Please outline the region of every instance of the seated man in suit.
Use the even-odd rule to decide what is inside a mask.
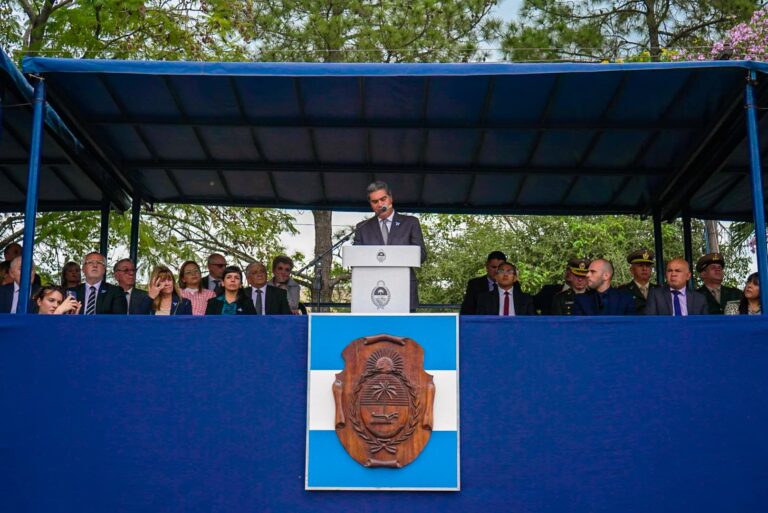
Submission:
[[[493,251],[488,256],[485,264],[486,274],[480,277],[470,279],[467,284],[466,290],[460,311],[460,315],[474,315],[478,296],[483,293],[491,291],[497,286],[495,279],[496,271],[499,265],[506,261],[506,255],[500,251]]]
[[[490,291],[486,291],[479,295],[476,308],[476,315],[522,316],[520,315],[535,315],[532,296],[522,292],[517,284],[518,279],[516,266],[508,262],[504,262],[498,265],[496,273],[496,280],[498,287]]]
[[[621,290],[625,290],[631,293],[635,300],[636,310],[637,314],[643,314],[647,300],[648,292],[651,288],[659,287],[658,285],[650,282],[651,277],[653,273],[654,257],[654,252],[646,249],[641,249],[630,253],[627,257],[627,261],[630,265],[630,272],[633,277],[632,281],[618,287]]]
[[[268,285],[266,268],[261,262],[255,262],[248,265],[246,269],[246,279],[250,286],[245,288],[244,292],[245,296],[251,298],[256,311],[256,315],[288,315],[292,314],[289,304],[286,290],[274,286]]]
[[[272,266],[272,272],[273,276],[269,283],[272,286],[283,289],[287,292],[288,300],[292,313],[297,315],[302,313],[300,302],[300,286],[296,281],[291,278],[291,274],[293,267],[293,262],[290,257],[283,255],[279,255],[273,259]],[[303,313],[306,314],[306,309]]]
[[[412,245],[421,247],[421,263],[425,262],[427,254],[419,221],[416,217],[403,215],[394,211],[392,194],[388,185],[383,182],[377,181],[370,184],[366,189],[369,204],[375,216],[358,224],[354,240],[354,245]],[[410,277],[410,309],[413,313],[418,305],[417,281],[415,271],[411,268]]]
[[[614,271],[612,263],[605,259],[596,259],[590,263],[587,273],[587,281],[589,289],[586,293],[574,296],[573,315],[634,315],[636,311],[635,303],[631,295],[627,292],[611,287],[611,282]]]
[[[699,315],[707,314],[707,306],[706,299],[701,293],[686,288],[691,275],[689,263],[684,258],[675,258],[668,262],[666,268],[666,285],[649,290],[648,299],[645,309],[645,315],[671,315],[676,316]]]
[[[106,314],[127,314],[127,303],[124,291],[119,287],[108,283],[104,280],[106,272],[106,258],[98,252],[93,252],[86,255],[81,269],[85,277],[85,283],[67,290],[67,294],[74,294],[76,299],[84,306],[79,313],[85,315]]]
[[[5,247],[4,252],[4,261],[11,262],[17,257],[22,256],[23,246],[15,242],[12,242]],[[33,285],[37,288],[41,287],[41,280],[40,276],[35,273],[33,279]]]
[[[725,306],[729,301],[739,302],[743,292],[737,288],[722,285],[723,279],[723,273],[725,266],[725,261],[722,255],[718,253],[710,253],[699,258],[696,265],[696,270],[699,274],[704,284],[696,290],[703,294],[707,300],[708,310],[708,314],[724,314]]]
[[[123,290],[128,306],[128,314],[134,315],[143,313],[143,308],[144,298],[147,297],[147,292],[135,287],[136,281],[136,267],[130,258],[124,258],[116,262],[113,268],[114,275],[119,287]]]
[[[15,314],[17,311],[21,282],[21,278],[22,256],[15,256],[11,262],[8,273],[13,281],[7,285],[0,286],[0,313],[8,313]],[[30,298],[40,287],[34,284],[34,279],[36,275],[33,262],[31,273],[31,281]],[[31,313],[36,312],[34,302],[30,300],[28,304],[27,312]]]
[[[218,296],[224,293],[223,281],[224,271],[227,266],[226,260],[224,256],[217,253],[212,253],[207,260],[207,266],[209,274],[203,277],[201,282],[203,290],[204,289],[212,290]]]

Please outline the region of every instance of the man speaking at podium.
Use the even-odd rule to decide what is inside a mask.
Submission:
[[[379,180],[370,184],[366,189],[368,200],[375,217],[364,221],[357,225],[354,241],[354,245],[415,245],[421,247],[421,262],[426,261],[426,251],[420,224],[417,218],[396,213],[393,208],[393,201],[391,191],[387,184]],[[410,269],[410,311],[414,313],[418,304],[417,282],[415,271]]]

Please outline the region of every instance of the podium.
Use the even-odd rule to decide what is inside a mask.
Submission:
[[[343,246],[342,251],[343,266],[352,268],[352,294],[351,309],[352,313],[410,313],[410,268],[420,267],[420,246],[377,246]]]

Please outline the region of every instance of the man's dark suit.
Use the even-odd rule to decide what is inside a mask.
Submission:
[[[487,275],[471,279],[468,281],[466,290],[460,311],[460,315],[474,315],[476,312],[477,302],[479,295],[489,292],[489,284]],[[496,287],[495,281],[492,288]]]
[[[292,314],[287,297],[287,291],[283,289],[269,285],[267,285],[267,290],[264,298],[261,299],[264,301],[264,309],[266,315],[290,315]],[[248,298],[252,300],[253,288],[247,286],[244,290],[244,295]]]
[[[646,306],[647,300],[638,286],[633,280],[625,284],[618,287],[619,290],[624,290],[630,292],[634,298],[636,310],[637,314],[642,315]],[[659,287],[659,285],[649,282],[648,284],[649,290],[655,288]]]
[[[673,309],[670,286],[666,285],[664,286],[650,289],[647,302],[645,309],[645,315],[673,315]],[[702,315],[707,314],[707,303],[705,298],[701,293],[688,289],[686,291],[686,300],[688,315]]]
[[[12,307],[14,292],[14,283],[10,283],[2,286],[0,286],[0,313],[10,313]],[[28,313],[35,313],[37,306],[31,299],[28,303]],[[31,291],[31,296],[40,288],[34,284]]]
[[[218,281],[221,283],[214,289],[213,289],[216,296],[222,295],[224,293],[224,289],[222,283],[224,279]],[[208,289],[209,285],[210,275],[205,275],[201,280],[201,284],[203,289]]]
[[[707,300],[708,310],[708,314],[724,314],[725,305],[730,301],[740,301],[742,295],[742,291],[736,288],[724,286],[721,286],[720,297],[720,302],[718,302],[706,286],[704,284],[696,290],[702,293]]]
[[[499,315],[500,303],[499,291],[495,289],[494,290],[485,292],[479,295],[477,302],[476,315]],[[512,302],[514,306],[514,313],[516,316],[535,315],[534,305],[532,296],[521,291],[519,287],[515,286],[511,288],[512,294]]]
[[[102,281],[100,287],[96,292],[96,303],[95,314],[127,314],[127,303],[125,294],[121,287],[107,283],[106,281]],[[87,306],[85,299],[85,288],[88,284],[84,283],[67,290],[74,292],[77,300],[82,303],[82,307],[80,311],[81,315],[85,314]]]
[[[610,288],[602,293],[593,290],[589,290],[583,294],[579,294],[575,296],[573,308],[573,315],[636,315],[636,307],[632,295],[625,291],[614,288]]]
[[[544,285],[540,291],[534,296],[534,306],[537,312],[538,312],[542,315],[553,315],[553,302],[556,295],[563,290],[564,284],[550,284],[548,285]]]
[[[421,247],[421,264],[426,260],[426,251],[420,224],[417,218],[400,214],[395,211],[389,231],[387,245],[413,245]],[[354,240],[354,245],[384,245],[379,219],[371,218],[358,224]],[[411,268],[410,295],[410,309],[414,312],[418,304],[418,286],[415,271]]]
[[[131,292],[130,299],[128,306],[128,311],[130,315],[134,315],[146,313],[144,310],[144,299],[148,297],[147,292],[143,290],[134,287]]]

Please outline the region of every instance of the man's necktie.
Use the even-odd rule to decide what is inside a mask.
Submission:
[[[388,224],[386,220],[380,222],[380,224],[382,237],[385,245],[388,243],[388,237],[389,233]]]
[[[642,285],[639,289],[644,298],[647,299],[648,295],[649,288],[648,286],[642,287]]]
[[[220,286],[220,280],[213,280],[214,286],[214,290],[218,289]]]
[[[720,303],[721,297],[721,289],[717,288],[712,288],[714,289],[710,289],[710,291],[717,303]]]
[[[260,289],[256,289],[256,294],[257,294],[255,302],[256,315],[262,315],[263,302],[262,301],[262,290]]]
[[[89,296],[88,301],[86,306],[85,315],[94,315],[96,307],[96,298],[97,292],[95,286],[90,286],[89,291]]]
[[[503,315],[505,316],[509,316],[510,310],[510,301],[509,292],[505,290],[504,296]]]
[[[130,315],[130,293],[126,291],[127,292],[124,292],[126,300],[127,305],[127,309],[126,314]]]
[[[680,300],[680,296],[681,292],[677,290],[672,290],[672,293],[674,297],[673,303],[674,311],[674,315],[677,316],[683,316],[682,312]]]

